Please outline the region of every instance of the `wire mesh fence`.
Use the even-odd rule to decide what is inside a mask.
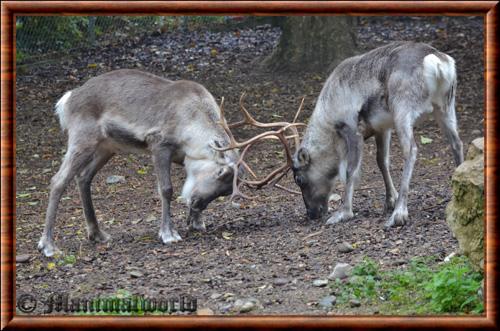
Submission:
[[[49,55],[53,56],[62,55],[73,49],[94,47],[106,42],[117,41],[121,39],[134,37],[146,33],[161,33],[169,30],[188,29],[205,25],[222,24],[227,21],[229,17],[215,16],[19,16],[16,20],[16,54],[18,63],[23,63]]]

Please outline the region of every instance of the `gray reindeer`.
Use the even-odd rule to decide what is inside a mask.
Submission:
[[[84,85],[66,93],[56,104],[56,110],[61,126],[68,133],[68,145],[66,154],[59,170],[52,178],[44,231],[37,247],[48,257],[59,252],[53,241],[53,232],[58,204],[67,185],[76,176],[88,229],[88,237],[91,241],[106,242],[110,236],[99,228],[91,197],[91,182],[96,173],[118,152],[148,152],[152,154],[162,205],[162,213],[159,237],[166,244],[182,240],[173,226],[170,216],[170,203],[173,194],[170,172],[172,162],[184,164],[187,175],[182,191],[182,196],[189,206],[188,223],[191,229],[204,230],[205,226],[200,217],[201,213],[211,201],[220,196],[231,194],[238,153],[234,151],[217,151],[212,147],[229,144],[229,138],[220,123],[220,109],[212,95],[202,85],[189,81],[172,81],[150,74],[135,70],[117,70],[88,80]]]
[[[324,84],[300,147],[294,155],[293,168],[295,182],[301,189],[309,219],[321,218],[328,211],[328,199],[332,191],[335,178],[340,178],[345,184],[343,205],[327,220],[327,224],[333,224],[353,218],[352,203],[353,190],[359,174],[364,139],[375,136],[377,151],[377,163],[382,173],[386,190],[385,211],[390,212],[393,208],[392,214],[386,222],[385,227],[404,224],[408,221],[407,201],[409,186],[417,154],[417,146],[414,139],[413,128],[417,120],[431,112],[451,145],[456,166],[463,162],[463,147],[457,131],[455,108],[456,75],[454,59],[424,43],[395,42],[358,56],[351,57],[339,64]],[[396,130],[405,160],[399,193],[395,189],[389,171],[389,153],[392,128]]]

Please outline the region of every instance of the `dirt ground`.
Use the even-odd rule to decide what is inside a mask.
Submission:
[[[355,219],[335,226],[325,226],[324,221],[308,221],[301,197],[272,188],[251,192],[256,198],[236,206],[223,199],[211,203],[203,215],[208,229],[207,233],[188,233],[186,227],[186,207],[177,200],[172,203],[172,214],[175,225],[184,241],[170,246],[162,245],[157,238],[161,210],[151,160],[148,155],[123,155],[114,157],[96,177],[93,183],[93,197],[100,226],[113,237],[109,244],[94,245],[87,242],[84,217],[76,184],[70,184],[60,205],[56,226],[56,244],[64,253],[75,257],[74,263],[61,264],[41,255],[35,248],[43,228],[50,178],[57,171],[66,147],[65,137],[53,112],[53,105],[64,92],[80,85],[90,77],[119,68],[137,68],[173,79],[190,79],[203,84],[219,100],[224,95],[228,117],[233,120],[238,117],[238,98],[242,92],[247,92],[246,107],[262,121],[290,120],[304,94],[306,99],[301,121],[308,118],[323,84],[330,73],[275,74],[255,71],[256,61],[269,54],[279,39],[280,29],[263,26],[251,29],[211,32],[202,30],[146,35],[87,50],[75,50],[62,59],[43,62],[18,70],[16,93],[17,176],[16,237],[17,255],[29,255],[29,262],[17,263],[16,284],[17,294],[29,293],[42,300],[55,292],[66,293],[73,297],[86,298],[116,294],[120,290],[156,298],[186,293],[198,298],[198,307],[207,307],[219,314],[231,313],[230,306],[235,299],[253,297],[261,304],[247,314],[327,314],[315,303],[328,294],[328,288],[314,287],[313,280],[327,278],[337,261],[354,265],[367,255],[387,268],[403,268],[412,257],[435,256],[438,261],[459,248],[445,221],[445,208],[451,196],[450,180],[454,167],[450,149],[433,121],[424,121],[415,131],[419,149],[409,196],[410,224],[383,231],[384,188],[382,177],[376,165],[374,141],[370,139],[365,145],[361,181],[354,197]],[[483,19],[478,17],[420,18],[375,17],[360,19],[358,43],[360,52],[397,40],[425,41],[456,58],[458,72],[457,109],[460,134],[465,146],[483,133]],[[266,146],[254,151],[250,158],[263,171],[269,171],[281,156],[277,146]],[[396,136],[393,136],[391,172],[397,186],[402,172],[402,160]],[[179,194],[185,175],[181,167],[174,167],[173,174],[175,197]],[[337,246],[345,240],[356,248],[351,253],[340,253]],[[125,176],[126,183],[106,184],[106,178],[112,175]],[[370,313],[360,307],[346,311],[333,310],[339,314]],[[428,144],[420,144],[421,135],[433,140]],[[245,137],[254,132],[239,131],[239,137]],[[285,182],[290,188],[294,186],[290,175]]]

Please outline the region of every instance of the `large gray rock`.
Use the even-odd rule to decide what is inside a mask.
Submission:
[[[455,171],[452,178],[453,197],[446,210],[446,220],[458,241],[461,250],[470,260],[473,266],[477,270],[484,270],[484,160],[484,138],[478,138],[473,141],[469,148],[466,159]]]

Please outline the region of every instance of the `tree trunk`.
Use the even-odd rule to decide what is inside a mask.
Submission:
[[[262,62],[263,69],[274,71],[320,71],[331,70],[344,59],[354,55],[356,47],[356,18],[336,16],[335,17],[317,16],[292,16],[285,19],[283,26],[283,31],[278,46],[271,55]]]

